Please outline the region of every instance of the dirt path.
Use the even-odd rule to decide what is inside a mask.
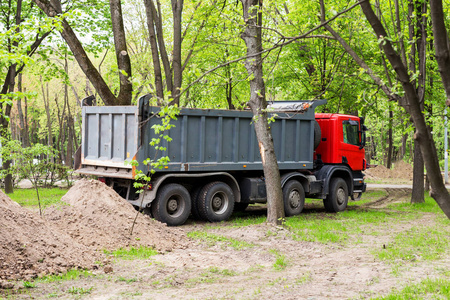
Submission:
[[[185,249],[178,249],[162,255],[155,256],[148,260],[120,261],[112,265],[114,271],[108,275],[99,270],[94,278],[63,282],[62,284],[39,284],[36,290],[31,291],[31,296],[37,297],[56,292],[60,297],[74,299],[66,292],[71,288],[75,287],[93,290],[85,299],[276,299],[363,299],[388,293],[393,288],[402,286],[429,277],[438,276],[438,268],[449,268],[449,259],[434,263],[407,263],[399,268],[402,276],[393,275],[393,266],[377,260],[370,252],[374,248],[381,247],[389,241],[388,236],[377,239],[364,236],[361,244],[348,246],[325,245],[317,243],[295,241],[291,239],[287,230],[267,225],[255,225],[250,227],[234,228],[219,228],[207,230],[209,234],[216,234],[252,244],[253,247],[237,250],[220,242],[214,245],[196,243]],[[277,257],[274,253],[285,256],[286,267],[280,271],[274,268]],[[200,225],[189,225],[182,228],[187,232],[193,230]]]
[[[166,245],[159,250],[169,251],[144,260],[113,260],[105,258],[103,262],[97,262],[98,266],[91,277],[54,283],[36,282],[36,288],[15,290],[1,293],[14,299],[41,299],[51,297],[66,299],[267,299],[364,299],[389,293],[394,287],[398,288],[427,278],[442,275],[440,270],[448,270],[450,266],[450,256],[434,262],[404,261],[399,265],[381,261],[372,254],[373,249],[381,249],[391,241],[395,233],[402,232],[420,223],[429,224],[434,222],[434,215],[425,214],[420,220],[404,221],[381,228],[378,235],[362,233],[358,242],[345,245],[298,241],[294,240],[287,229],[264,224],[239,227],[192,222],[178,228],[167,228],[150,220],[139,223],[137,229],[138,234],[133,241],[125,240],[121,242],[136,245],[147,232],[151,233],[148,243],[156,245]],[[129,224],[133,214],[122,206],[123,216],[110,217],[115,207],[96,206],[88,201],[100,200],[82,188],[80,194],[65,200],[73,205],[54,212],[48,223],[58,222],[58,232],[63,232],[63,227],[76,243],[90,251],[101,252],[98,245],[117,246],[113,241],[124,237],[119,229],[124,224]],[[387,204],[407,196],[408,190],[388,190],[388,195],[365,205],[366,209],[383,209]],[[196,240],[190,241],[185,237],[193,230],[221,238],[207,242]],[[93,223],[92,218],[99,214],[106,215]],[[239,241],[240,247],[232,247],[229,241]],[[81,220],[80,226],[72,226],[76,219]],[[111,194],[119,206],[125,205]],[[83,214],[73,209],[81,205]],[[71,219],[68,225],[61,223],[63,219]],[[86,233],[94,230],[98,238]],[[251,213],[260,214],[265,212],[260,209]],[[84,205],[92,206],[88,211]],[[80,238],[85,232],[87,237]],[[101,195],[106,195],[104,190]]]

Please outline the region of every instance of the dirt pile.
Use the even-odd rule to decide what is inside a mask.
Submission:
[[[389,178],[398,179],[403,179],[412,180],[413,176],[413,167],[409,164],[403,161],[399,161],[394,163],[392,169],[389,169],[382,165],[379,165],[373,168],[370,168],[365,171],[364,172],[368,178],[375,179],[385,179]]]
[[[159,251],[170,251],[176,248],[184,248],[187,243],[184,232],[177,228],[169,227],[152,219],[147,215],[139,214],[134,225],[133,233],[130,237],[131,228],[137,212],[132,205],[122,198],[111,188],[96,180],[80,180],[63,196],[62,200],[71,206],[55,207],[46,210],[45,214],[47,219],[56,227],[65,232],[77,242],[97,250],[111,250],[126,247],[136,247],[143,246],[152,247]]]
[[[87,247],[76,242],[71,238],[62,232],[58,230],[51,224],[36,214],[23,208],[0,191],[0,279],[30,279],[39,275],[63,272],[72,268],[91,268],[97,257],[96,253]]]
[[[158,222],[143,214],[139,214],[131,237],[130,232],[136,212],[132,205],[118,195],[115,191],[99,181],[93,180],[80,180],[72,187],[62,199],[67,205],[56,207],[51,207],[45,210],[43,219],[37,214],[22,207],[0,191],[0,279],[30,279],[40,275],[60,273],[73,268],[96,268],[94,261],[104,260],[103,250],[112,250],[121,248],[145,246],[154,248],[159,251],[170,251],[176,248],[184,248],[189,244],[182,229],[168,227],[164,224]]]

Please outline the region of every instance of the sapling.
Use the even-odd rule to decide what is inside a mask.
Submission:
[[[8,159],[12,161],[8,169],[1,170],[1,175],[2,179],[7,174],[15,174],[19,176],[19,178],[26,178],[30,180],[36,192],[41,217],[42,215],[42,210],[38,186],[41,178],[47,171],[46,165],[50,162],[52,158],[56,156],[55,151],[52,147],[37,143],[29,147],[23,147],[19,141],[15,140],[8,140],[3,139],[2,142],[1,155],[3,159]]]

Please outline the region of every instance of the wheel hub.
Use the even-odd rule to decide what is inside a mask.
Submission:
[[[170,212],[174,212],[176,211],[178,207],[178,203],[176,199],[171,199],[168,201],[167,208],[168,206],[168,211]]]
[[[346,193],[344,189],[343,188],[339,188],[337,192],[337,202],[340,206],[341,205],[345,202],[346,198]]]
[[[221,208],[223,202],[221,197],[217,196],[215,196],[212,201],[212,205],[214,210],[216,210],[220,209],[220,206]]]
[[[293,192],[292,190],[289,196],[289,203],[291,207],[296,208],[299,206],[300,200],[300,195],[298,191],[294,190]]]

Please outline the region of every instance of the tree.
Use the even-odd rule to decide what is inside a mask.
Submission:
[[[407,47],[405,47],[404,36],[407,36],[402,27],[400,15],[399,1],[395,1],[395,6],[392,19],[391,36],[385,38],[395,41],[401,61],[406,70],[412,74],[417,74],[417,78],[412,80],[411,84],[414,86],[415,92],[423,110],[424,104],[426,70],[426,6],[416,1],[409,1],[408,18],[409,22],[407,27],[409,36],[409,53],[407,53]],[[389,66],[385,62],[385,55],[382,49],[382,45],[385,40],[379,42],[379,47],[382,55],[381,60],[385,75],[384,79],[376,73],[366,62],[328,23],[325,27],[340,43],[345,50],[354,60],[371,78],[387,96],[390,101],[397,101],[400,103],[406,103],[406,96],[401,96],[396,90],[398,85],[396,78],[391,78]],[[422,156],[417,143],[415,143],[413,190],[411,201],[413,203],[424,202],[424,173]],[[389,124],[388,133],[388,144],[386,166],[390,168],[392,159],[393,145],[393,112],[390,103],[388,119]],[[325,7],[323,1],[321,1],[321,17],[323,23],[325,20]],[[382,14],[380,5],[376,5],[378,19]]]
[[[56,18],[60,23],[60,34],[66,42],[76,59],[80,67],[98,92],[100,97],[106,105],[127,105],[131,104],[132,91],[131,74],[131,65],[129,56],[126,45],[121,6],[121,0],[110,0],[110,9],[115,45],[118,68],[119,68],[120,88],[119,96],[115,96],[97,69],[93,64],[83,46],[65,15],[62,4],[60,0],[33,0],[46,15],[52,18]]]
[[[32,5],[29,5],[21,0],[9,1],[8,3],[0,2],[1,18],[0,16],[1,28],[6,31],[0,33],[0,37],[3,53],[6,53],[5,58],[2,57],[0,65],[5,74],[0,92],[0,137],[8,137],[9,118],[11,113],[12,103],[12,99],[15,94],[16,78],[23,70],[26,62],[30,61],[30,57],[35,53],[43,41],[50,33],[52,29],[41,29],[41,24],[37,24],[33,23],[33,17],[36,13]],[[13,193],[12,178],[11,174],[5,177],[5,193]],[[9,169],[11,162],[7,159],[3,160],[3,169]]]
[[[374,12],[369,1],[360,1],[359,4],[371,27],[381,43],[385,55],[395,72],[405,94],[404,101],[398,102],[410,115],[414,123],[416,129],[414,137],[420,148],[424,161],[426,167],[432,190],[431,195],[449,219],[450,217],[450,196],[444,184],[439,165],[435,144],[421,108],[420,99],[406,67],[397,51],[394,48],[388,34],[380,20]]]
[[[42,217],[42,211],[38,185],[42,175],[47,174],[49,170],[49,161],[53,159],[54,151],[51,147],[40,144],[36,144],[29,147],[23,147],[19,141],[13,140],[8,141],[2,138],[2,146],[1,153],[2,157],[7,157],[15,164],[11,164],[7,170],[2,170],[3,176],[5,171],[7,173],[13,173],[22,178],[29,178],[35,189],[38,201],[40,214]]]
[[[262,46],[262,0],[241,0],[243,7],[243,14],[245,25],[245,29],[241,36],[245,42],[247,49],[247,57],[245,62],[245,66],[250,77],[250,99],[248,103],[254,115],[253,119],[263,167],[266,185],[268,210],[267,215],[267,222],[280,225],[284,216],[283,197],[281,187],[281,180],[274,148],[272,136],[268,121],[267,112],[267,106],[264,81],[263,77]]]

